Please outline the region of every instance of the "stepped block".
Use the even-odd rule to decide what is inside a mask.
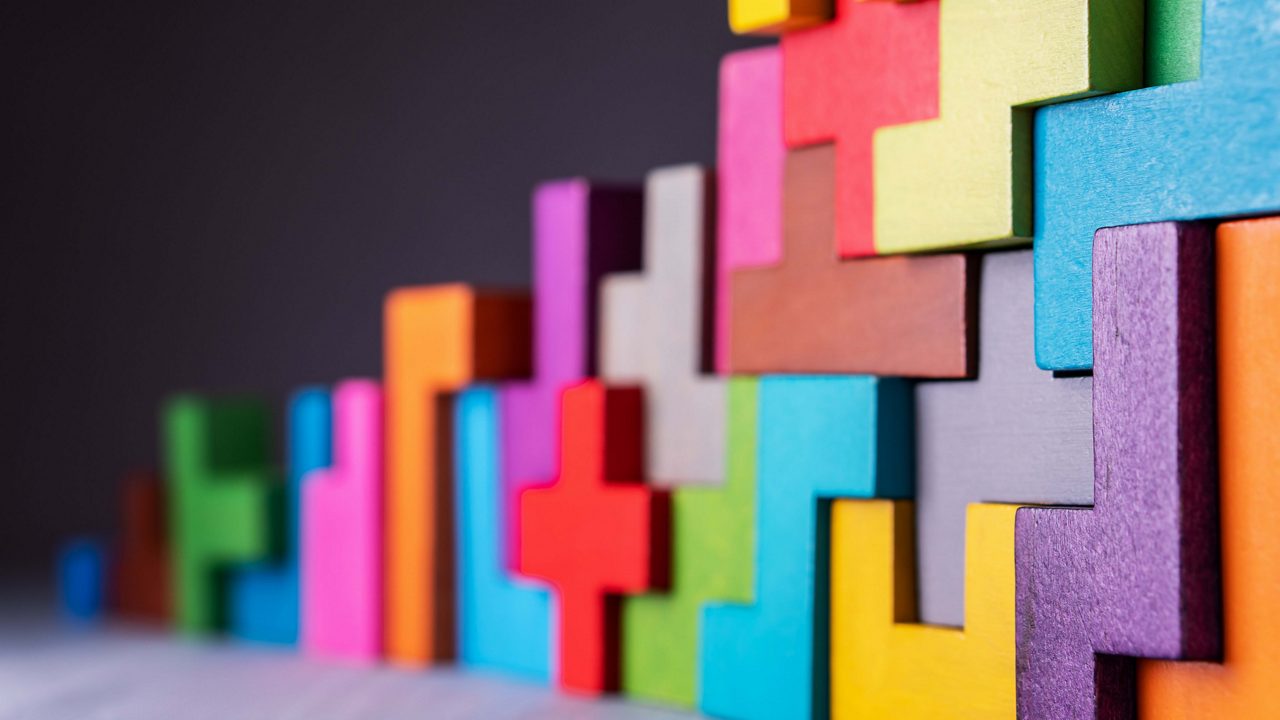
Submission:
[[[831,16],[831,0],[729,0],[728,7],[730,28],[736,34],[777,34],[821,23]]]
[[[1275,429],[1280,426],[1280,351],[1280,285],[1280,219],[1272,218],[1222,224],[1217,237],[1217,318],[1221,517],[1224,619],[1223,662],[1217,663],[1143,661],[1138,664],[1141,717],[1166,720],[1216,717],[1246,719],[1275,716],[1275,689],[1280,678],[1280,651],[1275,643],[1279,623],[1274,607],[1280,592],[1280,535],[1277,531],[1280,488],[1275,471],[1280,465],[1280,444],[1275,441]]]
[[[587,695],[618,688],[620,606],[616,597],[667,586],[669,562],[669,495],[643,484],[643,415],[641,391],[635,388],[607,388],[595,380],[567,388],[562,400],[560,473],[553,485],[526,489],[521,497],[522,533],[520,572],[552,584],[559,607],[559,683],[567,689]]]
[[[380,385],[374,380],[352,379],[339,383],[331,394],[321,391],[295,400],[295,413],[312,412],[325,431],[324,452],[332,461],[305,474],[302,487],[301,582],[302,610],[301,643],[306,654],[369,663],[379,658],[382,646],[383,576],[382,570],[383,402]]]
[[[601,375],[607,382],[639,385],[645,388],[646,412],[646,463],[650,483],[663,486],[721,482],[724,474],[725,381],[705,375],[711,364],[715,189],[711,171],[697,166],[680,166],[651,171],[646,182],[644,223],[644,273],[613,274],[603,284],[600,336]]]
[[[82,537],[68,541],[59,549],[56,561],[56,576],[59,608],[63,617],[76,622],[84,623],[98,621],[102,616],[107,603],[109,566],[107,549],[101,539]]]
[[[120,532],[113,568],[111,606],[116,613],[128,618],[167,622],[172,618],[172,593],[169,529],[166,516],[166,501],[163,483],[154,471],[138,471],[126,476],[122,488],[122,509]]]
[[[1100,230],[1093,257],[1096,364],[1094,372],[1094,508],[1022,508],[1016,520],[1018,627],[1018,710],[1022,717],[1084,718],[1132,716],[1135,711],[1134,657],[1203,659],[1217,656],[1221,651],[1217,509],[1217,465],[1212,237],[1206,226],[1167,223]]]
[[[759,382],[759,414],[755,534],[755,579],[751,604],[712,604],[705,607],[701,622],[701,710],[715,716],[750,719],[825,717],[828,703],[828,550],[831,500],[843,497],[908,497],[911,491],[911,406],[908,385],[898,380],[867,377],[764,377]]]
[[[622,651],[622,689],[627,695],[645,700],[693,708],[698,700],[699,672],[698,621],[703,605],[715,601],[747,603],[751,601],[753,570],[753,529],[755,512],[757,408],[758,380],[740,376],[727,381],[727,449],[725,481],[721,487],[683,486],[672,491],[672,575],[670,592],[629,596],[623,600]]]
[[[330,414],[328,391],[316,388],[299,390],[290,400],[288,412],[287,479],[285,490],[286,511],[283,530],[283,556],[276,561],[260,562],[235,569],[230,575],[229,631],[235,637],[254,642],[289,645],[296,645],[299,635],[299,583],[300,507],[304,476],[311,470],[327,466],[330,461]]]
[[[836,0],[836,17],[830,24],[783,37],[783,120],[786,143],[791,148],[834,142],[836,156],[834,253],[844,258],[875,255],[873,219],[873,139],[878,128],[935,117],[938,112],[938,41],[939,2],[895,3]]]
[[[164,475],[170,484],[169,493],[176,626],[186,634],[205,634],[226,628],[227,621],[227,571],[236,565],[277,556],[281,548],[282,482],[270,459],[268,414],[263,403],[239,398],[209,399],[188,395],[172,398],[163,407],[161,444],[165,457]]]
[[[784,196],[784,258],[777,266],[737,270],[732,277],[732,303],[730,369],[737,373],[856,373],[943,378],[965,377],[973,373],[975,265],[969,255],[953,254],[840,261],[832,254],[835,153],[830,145],[788,152]]]
[[[1200,80],[1047,107],[1036,115],[1035,218],[1037,359],[1042,368],[1057,370],[1085,369],[1093,364],[1090,266],[1095,232],[1100,228],[1152,222],[1270,213],[1280,210],[1280,184],[1273,181],[1280,162],[1280,79],[1280,36],[1270,30],[1275,20],[1275,8],[1249,0],[1205,0]]]
[[[450,394],[475,380],[527,376],[529,368],[530,302],[526,294],[477,291],[461,284],[400,288],[389,293],[384,306],[385,459],[384,520],[384,648],[391,661],[417,667],[454,656],[454,578],[452,538],[451,461]]]
[[[1031,250],[982,254],[979,312],[979,373],[973,382],[920,382],[916,387],[916,522],[919,557],[920,619],[929,624],[958,625],[963,624],[966,568],[965,531],[966,506],[975,502],[995,502],[1088,505],[1093,500],[1092,423],[1092,377],[1057,378],[1037,367],[1034,358],[1032,256]]]
[[[1015,716],[1015,583],[1014,530],[1017,505],[974,504],[968,508],[965,567],[965,620],[963,629],[916,624],[912,511],[910,502],[841,500],[833,504],[831,532],[831,674],[833,718],[1011,718]]]

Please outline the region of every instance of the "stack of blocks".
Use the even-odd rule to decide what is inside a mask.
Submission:
[[[394,289],[385,302],[385,377],[300,390],[289,403],[285,472],[273,465],[266,408],[250,399],[178,396],[163,408],[164,472],[131,478],[113,573],[96,544],[69,547],[61,569],[72,615],[94,617],[109,575],[118,611],[172,620],[182,631],[296,645],[309,655],[421,667],[454,661],[592,695],[610,692],[730,718],[964,718],[1269,717],[1280,664],[1272,629],[1280,588],[1275,475],[1280,447],[1280,8],[1257,0],[920,0],[728,0],[734,32],[782,36],[778,44],[730,54],[721,65],[718,169],[689,165],[657,169],[636,186],[569,179],[535,189],[532,293],[441,286]]]

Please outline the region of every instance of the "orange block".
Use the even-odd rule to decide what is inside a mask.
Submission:
[[[1225,655],[1222,663],[1139,662],[1139,705],[1141,717],[1163,720],[1218,717],[1235,719],[1276,717],[1275,691],[1280,685],[1280,616],[1275,607],[1280,594],[1280,444],[1275,439],[1280,423],[1280,281],[1280,217],[1229,223],[1219,227],[1217,242],[1217,293],[1220,473]]]
[[[521,377],[529,374],[531,304],[527,294],[480,292],[461,284],[396,289],[387,296],[384,311],[384,370],[386,422],[385,553],[385,649],[390,660],[414,666],[451,658],[454,647],[454,588],[452,508],[449,480],[452,475],[449,394],[474,381]]]

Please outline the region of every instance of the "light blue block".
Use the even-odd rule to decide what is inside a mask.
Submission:
[[[458,634],[459,658],[464,665],[501,671],[546,683],[550,674],[550,608],[548,591],[534,584],[513,579],[505,570],[503,560],[507,525],[500,480],[499,404],[497,390],[479,386],[458,394],[456,404],[456,498],[458,593]]]
[[[66,542],[59,550],[56,565],[58,600],[62,615],[67,618],[79,622],[92,622],[101,619],[105,608],[107,577],[107,553],[103,542],[97,538],[81,537]]]
[[[231,573],[229,591],[229,632],[234,636],[248,641],[289,645],[297,644],[299,623],[299,580],[298,557],[301,486],[303,475],[314,469],[328,467],[331,463],[331,438],[332,414],[329,390],[317,387],[307,387],[296,392],[290,400],[288,411],[288,438],[286,518],[283,541],[284,555],[279,561],[255,563],[238,568]]]
[[[830,504],[831,498],[911,497],[913,475],[911,396],[906,382],[868,377],[773,377],[762,378],[759,389],[759,432],[757,454],[756,577],[753,605],[711,604],[703,609],[701,632],[701,709],[708,714],[727,718],[781,720],[828,716],[828,569]]]
[[[1036,221],[1035,254],[1037,363],[1045,369],[1064,370],[1092,368],[1091,259],[1094,233],[1098,228],[1170,220],[1194,220],[1280,211],[1280,25],[1280,12],[1275,3],[1262,0],[1205,0],[1200,80],[1058,105],[1038,111],[1036,126]]]

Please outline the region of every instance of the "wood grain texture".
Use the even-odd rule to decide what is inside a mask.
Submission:
[[[992,0],[948,0],[940,5],[939,117],[880,130],[875,138],[875,249],[880,253],[952,249],[1024,240],[1032,236],[1032,107],[1098,93],[1114,92],[1140,87],[1143,77],[1143,3],[1139,0],[1038,0],[1013,4]]]
[[[829,144],[788,152],[784,196],[784,258],[777,266],[737,270],[732,276],[731,371],[739,373],[840,373],[952,378],[971,375],[974,338],[974,298],[973,259],[960,254],[839,261],[832,252],[835,150]]]
[[[385,649],[392,661],[419,666],[454,655],[454,570],[452,566],[452,504],[450,496],[452,433],[447,395],[475,380],[526,376],[529,370],[530,304],[527,294],[481,292],[460,284],[396,289],[389,294],[384,305],[384,376],[386,423],[385,545],[384,549]]]
[[[787,145],[792,148],[831,142],[836,146],[835,248],[842,258],[875,255],[873,228],[873,139],[878,128],[937,116],[938,107],[938,29],[939,3],[933,0],[916,3],[892,3],[837,0],[835,20],[815,29],[788,34],[782,39],[784,130]]]
[[[1280,648],[1275,644],[1280,625],[1274,606],[1280,594],[1280,516],[1280,488],[1275,471],[1280,465],[1280,447],[1275,433],[1280,424],[1280,303],[1280,219],[1270,218],[1221,225],[1217,237],[1217,317],[1221,519],[1224,609],[1223,659],[1221,663],[1177,663],[1144,660],[1138,665],[1141,717],[1172,720],[1215,717],[1259,720],[1275,716],[1275,691],[1280,679]]]
[[[600,377],[615,384],[636,384],[645,388],[646,414],[646,467],[650,484],[668,486],[694,483],[715,484],[723,482],[725,443],[725,380],[706,374],[711,365],[715,198],[714,177],[709,169],[692,165],[657,169],[647,176],[645,194],[643,272],[607,276],[601,289]]]
[[[1094,508],[1022,508],[1017,516],[1018,706],[1021,717],[1070,719],[1132,717],[1136,700],[1132,656],[1201,659],[1217,656],[1221,652],[1217,508],[1217,459],[1213,311],[1213,251],[1211,229],[1202,225],[1166,223],[1099,230],[1093,257],[1096,364],[1094,375]]]
[[[831,0],[728,0],[729,24],[732,31],[738,34],[757,34],[766,35],[777,34],[821,23],[831,16]]]
[[[923,382],[916,385],[916,521],[921,622],[959,626],[964,619],[966,507],[974,502],[1002,502],[1087,505],[1093,501],[1092,377],[1057,378],[1036,366],[1034,358],[1032,252],[1027,250],[982,254],[979,311],[979,376],[972,382]]]
[[[119,616],[137,620],[168,622],[172,616],[172,593],[169,532],[164,484],[154,471],[134,471],[125,477],[121,489],[121,513],[120,530],[114,548],[110,605],[111,611]]]
[[[1272,213],[1280,209],[1280,183],[1275,182],[1275,168],[1280,166],[1280,103],[1280,34],[1271,31],[1276,18],[1275,7],[1249,0],[1205,0],[1200,80],[1059,105],[1039,111],[1036,117],[1036,238],[1036,324],[1038,364],[1052,370],[1084,369],[1092,366],[1090,271],[1094,233],[1099,228],[1151,222]]]
[[[840,500],[834,503],[831,536],[831,630],[832,718],[971,718],[978,720],[1015,717],[1015,586],[1014,531],[1016,505],[973,504],[967,510],[965,573],[966,612],[963,630],[916,624],[912,508],[909,502]]]
[[[710,715],[746,719],[826,717],[828,699],[828,538],[830,500],[842,497],[904,497],[910,495],[910,395],[906,383],[893,379],[847,377],[764,377],[760,381],[755,529],[755,582],[750,604],[711,603],[702,613],[700,670],[701,688],[700,708]]]

